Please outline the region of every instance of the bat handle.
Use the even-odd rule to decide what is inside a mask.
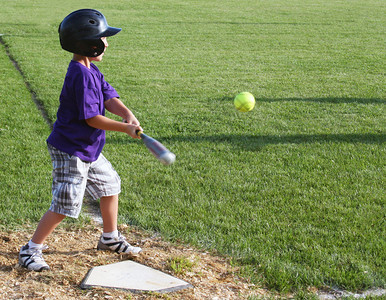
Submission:
[[[142,137],[141,136],[143,133],[144,132],[138,129],[135,131],[135,132],[138,137]]]

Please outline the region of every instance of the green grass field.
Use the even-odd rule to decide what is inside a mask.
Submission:
[[[121,176],[123,185],[120,208],[120,221],[159,232],[166,238],[186,242],[233,257],[234,262],[243,266],[243,274],[279,292],[301,291],[309,287],[333,286],[354,291],[375,287],[385,288],[385,160],[385,118],[386,4],[382,0],[352,1],[325,0],[199,1],[119,1],[101,1],[92,7],[104,12],[110,26],[121,27],[123,32],[109,39],[109,47],[103,61],[97,65],[135,114],[148,134],[157,138],[177,154],[177,161],[172,167],[164,167],[149,154],[142,144],[119,133],[108,133],[104,152]],[[6,46],[0,44],[0,180],[0,226],[5,227],[36,223],[50,204],[50,163],[44,142],[50,130],[30,96],[21,76],[13,67],[6,54],[6,47],[17,62],[52,123],[55,119],[60,90],[71,54],[60,49],[57,31],[60,22],[70,11],[91,6],[88,1],[61,1],[3,0],[0,12],[0,33]],[[233,106],[233,96],[242,91],[249,91],[256,96],[256,107],[251,113],[239,113]]]

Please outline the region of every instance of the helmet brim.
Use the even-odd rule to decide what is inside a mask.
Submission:
[[[98,37],[107,37],[112,36],[118,33],[122,30],[121,28],[111,27],[109,26],[105,31],[99,34],[98,33]]]

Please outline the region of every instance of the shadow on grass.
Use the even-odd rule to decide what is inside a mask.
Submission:
[[[203,142],[224,143],[228,143],[237,146],[239,146],[246,150],[253,151],[258,150],[267,145],[278,144],[296,144],[319,143],[328,143],[332,142],[337,143],[353,143],[376,144],[381,144],[385,142],[386,138],[386,134],[313,134],[309,135],[305,134],[285,135],[236,135],[218,134],[220,135],[198,136],[175,136],[170,138],[161,139],[163,140],[173,142],[177,141],[192,142]]]
[[[305,134],[283,135],[235,135],[228,134],[200,135],[177,135],[169,137],[156,137],[158,140],[166,145],[171,145],[176,142],[193,143],[204,143],[208,142],[218,144],[222,144],[227,143],[241,148],[248,151],[260,151],[265,145],[280,144],[299,144],[322,143],[349,143],[372,144],[383,144],[386,140],[386,134],[380,133],[381,134],[369,133],[367,134]],[[138,142],[130,140],[116,137],[114,138],[107,138],[107,143],[120,144],[131,143]]]
[[[327,103],[351,103],[372,104],[372,103],[379,104],[386,104],[386,99],[378,98],[348,98],[330,97],[325,98],[256,98],[256,103],[263,102],[304,102]],[[232,102],[235,98],[227,96],[222,98],[216,99],[219,101]]]

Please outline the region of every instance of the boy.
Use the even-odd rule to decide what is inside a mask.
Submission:
[[[113,87],[106,82],[103,75],[92,62],[101,61],[105,50],[108,45],[106,38],[117,34],[121,29],[108,26],[106,19],[100,12],[92,9],[83,9],[72,12],[61,23],[59,27],[60,42],[63,49],[73,53],[73,58],[69,65],[60,97],[60,103],[57,114],[57,118],[52,132],[48,138],[47,143],[53,166],[52,202],[50,207],[40,221],[34,234],[29,242],[21,248],[19,255],[19,264],[31,270],[38,271],[50,269],[42,255],[42,250],[47,247],[42,244],[66,216],[77,218],[80,212],[85,191],[95,200],[100,198],[100,206],[103,222],[103,233],[98,243],[97,249],[114,251],[120,253],[138,254],[142,248],[131,246],[117,230],[118,198],[120,191],[120,178],[111,165],[101,152],[105,142],[105,130],[119,131],[126,133],[133,138],[138,138],[135,130],[142,130],[138,121],[131,111],[119,100],[119,96]],[[125,123],[116,121],[105,117],[105,109],[123,118]]]

